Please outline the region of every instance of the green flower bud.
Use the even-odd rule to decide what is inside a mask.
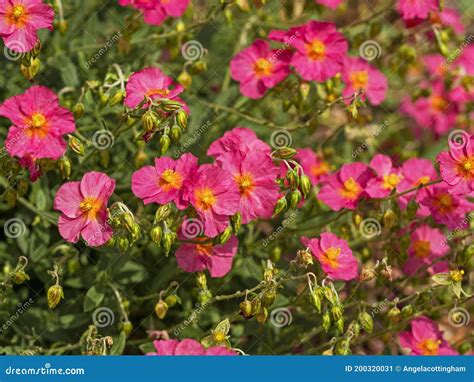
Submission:
[[[170,137],[166,135],[162,135],[159,141],[160,147],[160,154],[161,156],[165,154],[169,147],[171,142]]]
[[[360,313],[358,317],[358,320],[363,329],[368,333],[372,333],[373,329],[373,320],[371,316],[371,315],[364,311]]]
[[[288,147],[284,147],[276,150],[275,155],[278,158],[283,159],[287,159],[291,158],[295,156],[297,152],[295,149]]]
[[[343,307],[340,305],[336,305],[331,308],[331,313],[334,320],[336,321],[342,318],[343,314]]]
[[[177,143],[179,142],[181,135],[181,129],[179,126],[175,125],[171,127],[170,133],[171,141],[176,144]]]
[[[342,333],[344,330],[344,320],[341,316],[341,318],[336,321],[335,320],[335,325],[338,331]]]
[[[169,100],[167,100],[162,102],[161,101],[160,108],[167,112],[173,112],[178,110],[182,108],[183,106],[180,102]]]
[[[401,313],[403,317],[404,318],[408,318],[412,316],[414,311],[413,308],[414,307],[410,304],[405,306],[401,309]]]
[[[290,208],[295,209],[298,205],[302,198],[302,196],[299,190],[294,190],[289,193],[289,202]]]
[[[146,132],[153,132],[154,130],[158,125],[158,119],[156,115],[156,113],[151,110],[148,110],[143,114],[142,119],[142,123]]]
[[[170,204],[165,204],[167,205],[162,205],[159,207],[158,208],[155,214],[155,221],[156,223],[161,222],[168,218],[172,212],[172,208]]]
[[[84,147],[81,141],[77,138],[71,135],[68,135],[69,143],[69,147],[77,154],[82,156],[83,154],[84,156]]]
[[[388,311],[387,315],[389,320],[394,324],[400,321],[401,317],[401,311],[395,306]]]
[[[240,213],[238,211],[236,214],[231,217],[231,225],[233,229],[234,233],[238,233],[239,229],[240,230],[242,218]]]
[[[263,307],[259,310],[261,311],[256,315],[256,319],[259,324],[264,324],[266,321],[268,317],[268,312],[267,308]]]
[[[300,178],[300,188],[302,192],[304,197],[306,197],[311,190],[312,186],[312,185],[311,181],[309,177],[305,175],[302,175]]]
[[[182,128],[184,130],[186,129],[188,121],[188,117],[186,112],[182,109],[180,109],[177,113],[176,119],[178,126]]]
[[[207,288],[207,280],[206,276],[204,272],[198,272],[196,275],[196,282],[198,286],[201,290],[206,290]]]
[[[165,317],[169,308],[167,303],[165,301],[161,300],[159,300],[155,306],[155,312],[158,318],[161,320]]]
[[[318,293],[314,292],[309,294],[309,297],[311,305],[315,308],[318,313],[322,313],[321,312],[322,301]]]
[[[136,224],[134,219],[133,215],[132,215],[128,213],[125,213],[122,215],[122,219],[125,227],[128,232],[131,233],[133,232],[133,228],[135,225]]]
[[[129,321],[123,321],[120,326],[120,330],[124,332],[127,336],[132,332],[133,328],[133,324]]]
[[[113,106],[118,104],[121,103],[124,97],[124,93],[122,90],[118,90],[111,98],[110,101],[110,106]]]
[[[224,244],[229,240],[233,233],[233,229],[232,226],[229,225],[224,231],[215,238],[215,243],[218,244]]]
[[[281,197],[277,202],[274,209],[273,216],[279,215],[282,212],[286,210],[288,205],[285,197]]]
[[[165,303],[167,304],[168,308],[170,308],[176,305],[180,301],[179,297],[175,294],[171,294],[165,298]]]
[[[166,255],[168,255],[170,251],[172,246],[176,240],[177,237],[175,233],[173,232],[165,232],[162,240],[163,249]]]
[[[47,297],[48,305],[50,309],[54,309],[59,303],[62,298],[64,298],[64,295],[62,286],[58,285],[53,285],[48,289],[47,293]]]
[[[191,86],[192,82],[192,78],[189,73],[185,70],[183,70],[179,75],[177,79],[180,84],[186,89],[187,89]]]
[[[408,218],[411,219],[415,217],[419,208],[419,206],[417,202],[413,199],[408,203],[407,207],[406,211],[407,211]]]
[[[263,295],[262,300],[262,304],[267,307],[271,306],[274,302],[277,296],[276,290],[274,289],[270,289],[272,290],[266,290]]]
[[[387,229],[389,229],[393,227],[397,224],[398,219],[397,215],[392,209],[388,209],[385,213],[383,217],[384,225]]]
[[[81,118],[84,114],[85,108],[83,103],[82,102],[78,102],[80,103],[75,104],[73,108],[73,114],[76,119],[77,119]]]
[[[69,158],[68,158],[64,156],[58,160],[58,167],[61,173],[62,178],[65,179],[69,179],[70,175],[71,175],[72,165],[72,164]]]
[[[20,284],[24,283],[26,280],[30,280],[30,278],[27,273],[23,270],[20,270],[16,272],[14,276],[14,283],[19,285]]]
[[[289,170],[286,175],[286,179],[291,189],[295,190],[298,186],[299,178],[295,170]]]
[[[162,239],[163,233],[161,226],[155,225],[150,231],[150,236],[152,240],[155,244],[160,245]]]
[[[323,329],[327,332],[330,329],[331,325],[331,318],[329,312],[326,311],[323,315],[322,318],[322,325]]]
[[[204,304],[208,302],[212,297],[212,293],[207,289],[206,290],[202,290],[199,292],[198,299],[201,304]]]
[[[252,303],[252,311],[253,315],[255,315],[259,313],[262,307],[262,305],[261,300],[257,297],[253,299],[251,303]]]
[[[125,252],[128,249],[129,245],[129,240],[125,237],[119,237],[118,240],[118,245],[119,249],[121,252]]]

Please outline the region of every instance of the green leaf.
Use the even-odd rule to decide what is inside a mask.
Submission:
[[[94,286],[89,289],[86,294],[84,299],[83,306],[84,311],[87,312],[92,310],[99,306],[103,300],[105,296],[105,293],[99,289],[95,284]]]
[[[126,340],[127,336],[126,336],[125,332],[122,331],[118,336],[113,337],[114,341],[114,342],[110,350],[110,355],[121,355],[123,352],[126,344]]]

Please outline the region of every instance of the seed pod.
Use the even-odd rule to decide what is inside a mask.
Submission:
[[[14,283],[18,285],[24,283],[25,281],[30,279],[30,278],[27,273],[23,270],[20,270],[16,272],[14,276]]]
[[[165,301],[161,300],[159,300],[155,306],[155,312],[158,318],[161,320],[165,317],[169,308],[167,303]]]
[[[372,280],[375,276],[376,275],[374,270],[371,268],[366,268],[364,267],[361,272],[360,280],[363,281],[368,281]]]
[[[259,324],[264,324],[266,321],[268,317],[268,312],[267,308],[263,307],[262,307],[259,313],[256,315],[256,319]]]
[[[59,303],[62,298],[64,298],[64,294],[62,286],[58,285],[53,285],[48,289],[47,293],[47,297],[48,305],[50,309],[54,309]]]
[[[389,320],[394,324],[400,321],[401,315],[401,311],[395,306],[388,311],[387,315]]]
[[[371,316],[371,315],[364,311],[359,314],[358,319],[359,322],[362,327],[367,333],[371,334],[373,330],[373,320]]]
[[[160,156],[163,156],[169,148],[171,141],[169,137],[170,136],[165,135],[161,136],[161,137],[159,141],[160,147]]]
[[[263,295],[262,300],[262,304],[267,307],[271,306],[274,302],[277,296],[275,289],[270,289],[272,290],[266,290]]]
[[[252,303],[249,301],[247,300],[240,302],[239,306],[242,316],[246,319],[250,319],[253,315]]]

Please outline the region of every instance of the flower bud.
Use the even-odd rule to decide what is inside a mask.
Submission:
[[[129,245],[129,240],[125,237],[119,237],[118,240],[118,245],[119,249],[121,252],[125,252],[128,249]]]
[[[61,175],[63,179],[69,179],[69,178],[71,174],[72,165],[70,159],[64,156],[58,160],[58,167],[60,171]]]
[[[373,320],[371,316],[371,315],[364,311],[360,313],[358,317],[358,320],[363,329],[368,333],[372,333],[373,329]]]
[[[364,267],[361,272],[360,280],[363,281],[369,281],[373,279],[376,275],[374,269]]]
[[[63,287],[57,284],[50,287],[47,292],[47,297],[48,305],[50,309],[54,309],[59,303],[62,298],[64,298]]]
[[[383,217],[384,225],[387,229],[389,229],[393,227],[397,224],[398,218],[396,214],[392,209],[388,209],[385,213]]]
[[[155,306],[155,312],[158,318],[161,320],[165,317],[169,308],[168,309],[168,304],[164,301],[163,300],[159,300]]]
[[[394,324],[400,321],[401,315],[401,311],[395,306],[388,311],[387,316],[390,321]]]
[[[163,235],[162,243],[164,252],[165,252],[166,257],[168,255],[170,251],[172,246],[176,240],[176,234],[173,232],[165,232]]]
[[[168,308],[170,308],[174,306],[179,302],[180,302],[180,298],[175,294],[171,294],[165,298],[165,303],[167,304]]]
[[[229,240],[233,233],[233,229],[231,225],[229,225],[224,231],[215,238],[215,243],[218,244],[224,244]]]
[[[191,65],[190,69],[190,73],[193,74],[200,74],[206,71],[207,69],[207,64],[205,61],[199,60],[198,60]]]
[[[270,290],[266,290],[263,295],[262,300],[262,304],[267,307],[271,306],[274,302],[277,296],[275,288]]]
[[[71,135],[68,135],[69,143],[69,147],[77,154],[82,156],[83,154],[84,156],[84,147],[81,141],[77,138]]]
[[[158,124],[158,119],[156,115],[156,113],[151,110],[148,110],[143,114],[142,119],[142,123],[144,127],[145,131],[150,132],[154,131]]]
[[[318,313],[321,313],[321,309],[322,303],[321,298],[318,293],[314,292],[312,293],[310,293],[309,298],[311,305],[315,308]]]
[[[323,329],[327,332],[330,329],[331,325],[331,320],[329,312],[326,311],[323,315],[322,318],[322,325]]]
[[[287,159],[291,158],[295,156],[297,152],[295,149],[287,147],[283,147],[276,150],[275,155],[278,158],[283,159]]]
[[[170,133],[171,141],[176,144],[178,143],[182,133],[180,127],[176,125],[175,125],[171,127]]]
[[[111,97],[110,102],[110,106],[114,106],[120,103],[121,103],[124,98],[124,92],[121,90],[119,90]]]
[[[68,24],[66,20],[62,19],[57,22],[57,28],[61,35],[64,35],[67,30],[68,26]]]
[[[182,109],[180,109],[177,113],[176,117],[176,121],[179,127],[180,127],[184,130],[186,129],[188,121],[188,117],[186,112]]]
[[[231,221],[231,225],[234,232],[235,233],[236,233],[240,230],[242,218],[240,213],[238,212],[232,216],[230,220]]]
[[[299,92],[303,101],[306,100],[310,92],[310,90],[311,88],[309,83],[307,82],[302,82],[299,87]]]
[[[132,332],[133,328],[133,324],[129,321],[125,321],[120,324],[120,330],[124,332],[127,336]],[[113,338],[111,342],[108,343],[110,347],[113,343]]]
[[[267,308],[263,307],[262,307],[259,313],[256,315],[256,319],[259,324],[264,324],[266,321],[268,317],[268,312]]]
[[[380,275],[384,278],[390,281],[392,280],[392,267],[390,266],[386,266],[380,271]]]
[[[410,303],[409,305],[404,306],[401,310],[402,317],[404,318],[408,318],[412,316],[413,314],[413,307]]]
[[[206,290],[202,290],[199,292],[198,299],[201,304],[204,304],[208,302],[212,297],[212,293],[207,289]]]
[[[409,220],[410,219],[414,218],[416,215],[419,207],[417,202],[413,199],[408,203],[408,204],[406,209]]]
[[[192,78],[189,73],[185,70],[181,72],[177,79],[180,84],[186,89],[187,89],[191,86],[192,82]]]
[[[160,245],[162,239],[163,233],[161,226],[157,225],[150,230],[150,236],[152,240],[155,244]]]
[[[251,303],[252,303],[252,311],[253,315],[255,315],[259,313],[262,307],[262,305],[261,300],[257,297],[253,299]]]
[[[110,96],[108,94],[104,93],[100,93],[100,103],[101,107],[103,107],[107,105],[109,101]]]
[[[182,108],[183,107],[182,103],[178,102],[179,101],[165,100],[167,101],[162,101],[160,104],[161,109],[167,112],[174,112]]]
[[[249,301],[247,300],[240,302],[239,306],[241,313],[242,316],[246,319],[250,319],[253,315],[252,303]]]
[[[161,205],[157,210],[155,214],[155,221],[156,223],[161,222],[168,218],[172,212],[172,208],[170,204],[164,204],[166,205]]]
[[[159,141],[160,149],[160,155],[163,156],[169,148],[171,141],[168,135],[162,135]]]
[[[299,178],[295,170],[289,170],[286,175],[286,179],[291,189],[295,190],[298,186],[299,180]]]
[[[332,316],[335,321],[339,320],[343,315],[343,307],[340,305],[336,305],[331,308],[331,312]]]
[[[30,280],[30,278],[27,273],[23,270],[20,270],[16,272],[14,276],[14,283],[19,285],[20,284],[24,283],[26,280]]]
[[[290,208],[295,209],[298,205],[302,198],[302,196],[299,190],[294,190],[289,193],[289,202]]]
[[[285,197],[281,197],[277,202],[274,209],[273,216],[275,216],[279,214],[287,209],[287,202]]]
[[[77,119],[81,118],[84,114],[85,108],[83,103],[82,102],[78,102],[80,103],[75,104],[73,108],[73,114],[76,119]]]
[[[342,333],[344,330],[344,320],[342,317],[340,318],[336,321],[335,320],[335,325],[338,331]]]
[[[125,227],[128,232],[131,233],[133,232],[133,229],[136,223],[135,222],[133,215],[129,213],[125,213],[121,216]]]
[[[37,58],[33,58],[35,59],[32,59],[29,66],[26,66],[22,64],[20,66],[20,70],[23,76],[29,81],[33,80],[33,79],[38,73],[41,67],[41,61]]]
[[[206,276],[204,272],[198,272],[196,275],[196,282],[198,286],[201,290],[206,290],[207,288],[207,280]]]
[[[312,186],[312,185],[311,181],[309,177],[305,175],[302,175],[300,178],[300,188],[302,192],[304,197],[306,197],[311,190]]]
[[[363,219],[363,218],[360,214],[356,213],[353,216],[353,222],[355,226],[356,224],[357,228],[361,223]]]

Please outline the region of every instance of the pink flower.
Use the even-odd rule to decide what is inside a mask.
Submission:
[[[455,60],[455,64],[461,68],[467,75],[474,76],[474,45],[467,45],[462,51],[461,55]]]
[[[403,269],[406,274],[413,275],[423,266],[431,266],[435,260],[449,253],[449,246],[445,245],[446,237],[439,229],[431,227],[427,225],[422,225],[413,231],[410,236],[410,246],[408,250],[408,259]]]
[[[207,155],[217,158],[221,155],[229,152],[232,153],[238,152],[242,154],[246,154],[251,151],[255,150],[263,152],[270,155],[271,149],[269,145],[259,139],[258,138],[254,131],[247,128],[238,127],[226,132],[221,138],[214,141],[210,146],[207,152]]]
[[[404,20],[419,19],[427,19],[431,12],[439,10],[439,0],[415,0],[417,1],[409,0],[398,0],[397,7],[396,5],[398,11]]]
[[[412,158],[404,162],[402,166],[402,180],[397,188],[397,192],[404,192],[437,179],[438,175],[431,161],[426,159]],[[424,188],[420,190],[415,190],[398,198],[401,207],[405,209],[410,200],[415,199],[419,204],[426,195],[426,191]],[[428,208],[420,204],[418,212],[418,215],[423,216],[427,216],[429,212]]]
[[[168,17],[172,17],[177,18],[182,16],[189,4],[189,0],[175,0],[171,1],[167,0],[119,0],[119,5],[123,6],[127,6],[129,5],[143,12],[145,22],[152,25],[159,25]]]
[[[242,223],[245,224],[257,218],[270,218],[273,213],[274,207],[280,195],[279,188],[276,179],[280,169],[274,165],[269,155],[261,151],[255,150],[242,155],[238,152],[232,153],[228,152],[219,156],[217,160],[220,166],[230,174],[240,194],[240,202],[238,211],[242,214]]]
[[[327,179],[330,173],[330,169],[328,164],[317,155],[312,149],[308,148],[304,148],[302,149],[298,149],[298,153],[295,157],[301,165],[305,174],[310,177],[312,183],[315,185]]]
[[[145,166],[133,173],[131,185],[133,193],[144,201],[145,204],[153,203],[162,204],[166,204],[173,201],[179,209],[185,209],[187,205],[182,198],[185,193],[186,185],[190,183],[193,176],[198,168],[198,159],[191,154],[184,154],[178,160],[174,160],[168,157],[156,158],[154,166]]]
[[[249,47],[243,50],[233,57],[231,61],[230,67],[232,78],[240,83],[240,90],[243,95],[253,99],[257,99],[263,97],[267,90],[272,88],[285,79],[290,74],[289,64],[291,57],[290,51],[284,50],[272,50],[266,41],[258,39]]]
[[[418,125],[422,128],[432,130],[437,135],[445,134],[455,124],[458,113],[459,105],[455,102],[454,94],[446,89],[442,80],[435,80],[431,85],[431,95],[428,97],[421,97],[413,102],[407,98],[402,105],[401,110],[408,115],[414,118]]]
[[[4,0],[0,2],[0,34],[7,48],[13,51],[20,52],[28,52],[34,48],[38,40],[37,31],[45,28],[53,30],[54,11],[51,6],[45,4],[40,0]]]
[[[175,340],[155,340],[153,343],[157,353],[149,353],[146,355],[163,356],[210,356],[214,355],[221,356],[230,356],[237,355],[236,352],[224,346],[215,346],[205,349],[198,341],[191,339],[185,339],[181,341]]]
[[[411,355],[455,355],[457,354],[443,338],[442,332],[438,328],[437,324],[424,316],[421,316],[411,321],[411,331],[406,331],[399,334],[399,340],[400,344],[403,348],[407,348],[411,350]]]
[[[229,217],[233,215],[238,211],[240,199],[240,194],[230,174],[226,171],[216,165],[205,164],[200,167],[194,177],[192,186],[187,191],[185,198],[194,206],[203,224],[204,230],[204,234],[209,237],[214,237],[226,229],[229,223]]]
[[[453,195],[449,192],[451,187],[445,183],[440,183],[426,188],[426,195],[421,203],[428,208],[433,219],[439,224],[444,224],[450,229],[460,228],[464,229],[468,226],[468,222],[465,217],[466,213],[474,210],[474,204],[467,201],[464,197]]]
[[[365,195],[365,189],[369,181],[373,176],[372,170],[365,164],[361,163],[351,163],[343,165],[339,171],[329,177],[323,185],[318,195],[318,199],[325,203],[334,210],[338,211],[343,208],[355,209],[360,198]]]
[[[173,80],[169,77],[163,74],[161,70],[155,67],[148,67],[132,74],[128,80],[126,87],[126,95],[124,103],[128,108],[133,109],[137,107],[146,97],[152,100],[159,99],[167,99],[177,101],[185,105],[183,101],[177,96],[183,91],[183,87],[180,85],[176,85],[173,89],[169,88],[173,85]]]
[[[292,28],[287,32],[277,31],[273,31],[269,34],[269,38],[289,44],[296,49],[290,64],[294,67],[304,80],[313,81],[324,82],[339,72],[342,68],[343,61],[348,49],[348,44],[343,35],[337,31],[335,24],[326,22],[322,22],[311,20],[306,24],[298,27]]]
[[[433,76],[444,77],[447,73],[448,65],[446,59],[442,55],[438,54],[431,54],[423,56],[423,60],[427,68],[430,75]]]
[[[361,91],[361,98],[363,101],[367,97],[372,105],[379,105],[385,98],[388,85],[387,80],[383,74],[365,61],[359,58],[349,57],[344,58],[343,79],[346,85],[342,94],[344,98],[348,98]],[[345,102],[350,103],[350,99]]]
[[[233,235],[224,245],[215,245],[205,242],[210,240],[206,238],[194,238],[195,243],[183,243],[176,251],[176,259],[179,267],[186,272],[196,272],[205,270],[209,270],[211,277],[217,278],[225,276],[232,269],[233,257],[236,255],[238,247],[238,239]]]
[[[75,124],[72,112],[60,106],[57,96],[49,89],[43,86],[32,86],[24,93],[10,98],[0,105],[0,115],[9,118],[13,124],[10,128],[6,139],[5,146],[9,154],[20,158],[30,156],[35,159],[47,158],[57,159],[65,153],[67,145],[63,137],[64,134],[75,132]]]
[[[440,165],[440,170],[441,176],[444,182],[451,186],[449,189],[450,193],[457,195],[466,195],[474,191],[474,137],[466,132],[459,135],[463,138],[461,143],[454,142],[450,142],[450,148],[449,152],[444,151],[438,155],[437,160]]]
[[[42,176],[42,172],[40,167],[36,159],[29,155],[27,155],[19,159],[19,164],[23,167],[27,168],[29,170],[31,182],[35,182],[38,178]]]
[[[442,11],[438,14],[442,25],[451,27],[456,34],[461,35],[464,33],[465,28],[461,20],[461,16],[459,12],[455,9],[447,7],[443,7]]]
[[[383,198],[389,195],[398,186],[402,179],[401,170],[393,166],[392,160],[388,156],[380,154],[376,154],[370,162],[370,167],[377,173],[377,177],[370,180],[367,185],[366,191],[369,196],[373,198]]]
[[[306,246],[311,250],[312,254],[319,262],[325,273],[334,280],[351,280],[356,278],[358,274],[358,263],[346,241],[331,233],[326,232],[321,234],[320,239],[316,238],[309,239],[311,238],[302,237],[301,240],[304,246]]]
[[[342,0],[315,0],[316,3],[322,5],[323,5],[331,9],[335,9],[344,1]]]
[[[115,180],[109,177],[104,173],[92,171],[86,173],[80,181],[67,182],[60,187],[56,194],[54,201],[54,209],[62,212],[58,222],[59,233],[66,240],[73,243],[77,243],[80,235],[86,241],[89,246],[100,246],[106,243],[111,237],[113,233],[111,228],[107,221],[108,217],[107,204],[109,199],[113,193],[115,188]]]

